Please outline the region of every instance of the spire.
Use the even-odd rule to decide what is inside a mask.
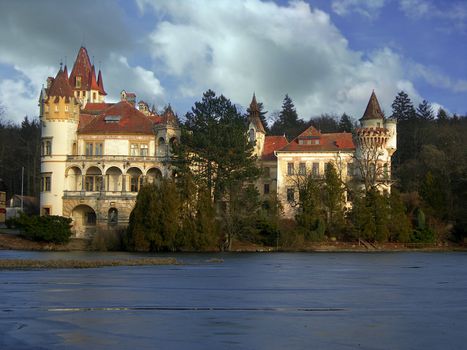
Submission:
[[[68,73],[67,66],[65,63],[64,69],[64,73],[67,79],[68,79]]]
[[[74,89],[79,90],[90,90],[91,84],[90,78],[91,76],[91,62],[86,48],[82,46],[79,50],[71,72],[69,80]],[[78,76],[81,81],[79,85],[76,82]]]
[[[384,117],[374,90],[373,91],[369,101],[366,109],[361,119],[360,120],[380,119],[384,119]]]
[[[99,91],[100,95],[107,95],[104,88],[103,80],[101,72],[101,71],[99,68],[97,84],[99,88]]]
[[[90,76],[89,81],[90,79],[90,89],[93,90],[99,90],[99,87],[97,81],[96,83],[96,79],[95,68],[93,64],[91,68]]]
[[[172,109],[170,103],[166,108],[162,116],[163,117],[163,121],[167,124],[176,125],[178,124],[177,118],[174,113]]]
[[[256,97],[254,92],[252,99],[251,104],[250,102],[249,114],[248,118],[250,122],[254,124],[258,132],[266,133],[263,125],[260,118],[260,112],[258,104],[256,100]]]

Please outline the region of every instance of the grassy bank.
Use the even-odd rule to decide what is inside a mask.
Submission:
[[[107,260],[93,260],[89,261],[77,260],[41,260],[19,259],[0,259],[0,269],[49,269],[68,268],[79,269],[104,267],[125,266],[138,266],[161,265],[174,265],[181,264],[174,258],[141,258],[137,259],[129,259]]]

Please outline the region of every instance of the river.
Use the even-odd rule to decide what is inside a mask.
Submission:
[[[240,254],[170,254],[185,263],[173,266],[112,267],[93,269],[21,270],[0,270],[0,349],[253,349],[467,349],[467,253],[244,253]],[[142,257],[136,254],[114,253],[64,253],[0,251],[0,258],[47,259],[103,259]],[[224,261],[208,261],[212,258],[222,258]]]

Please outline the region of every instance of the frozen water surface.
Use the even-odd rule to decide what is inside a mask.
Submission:
[[[171,255],[186,263],[178,266],[111,267],[95,269],[21,270],[0,270],[0,349],[288,349],[467,349],[467,253],[279,253],[274,254],[225,254]],[[49,259],[97,259],[142,257],[138,255],[120,253],[57,253],[0,251],[0,258]],[[206,262],[211,258],[223,258],[224,262]]]

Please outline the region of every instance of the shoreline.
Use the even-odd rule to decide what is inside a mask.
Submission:
[[[307,243],[302,246],[290,247],[280,247],[280,248],[265,246],[247,242],[234,242],[230,252],[235,253],[263,253],[286,252],[290,253],[295,252],[345,252],[366,253],[389,252],[442,252],[467,251],[466,245],[449,242],[435,244],[413,243],[382,243],[382,244],[363,242],[359,244],[358,242],[325,241],[327,242],[313,242]],[[0,230],[0,250],[44,251],[53,252],[67,252],[76,251],[99,252],[99,250],[93,250],[89,248],[89,240],[73,238],[69,243],[63,244],[57,244],[45,242],[37,242],[28,240],[23,238],[16,233],[4,232],[7,230]],[[217,253],[214,251],[199,251],[183,252],[179,253]]]

